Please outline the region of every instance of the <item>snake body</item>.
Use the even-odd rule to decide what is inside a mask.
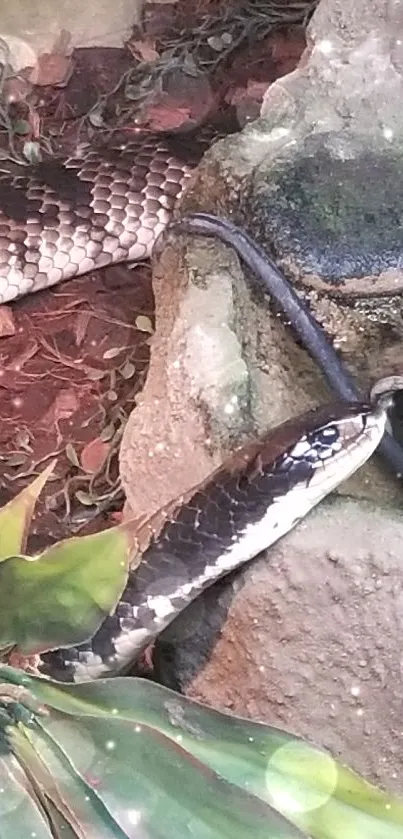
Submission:
[[[322,499],[367,460],[377,446],[384,432],[386,419],[386,405],[382,400],[375,406],[358,403],[333,405],[303,415],[284,424],[243,448],[204,483],[170,509],[163,512],[164,522],[161,530],[155,532],[151,521],[148,540],[140,565],[129,575],[126,588],[114,614],[107,618],[90,641],[78,647],[47,653],[41,656],[39,672],[62,681],[80,681],[108,676],[124,670],[189,603],[216,580],[250,560],[289,531]]]
[[[149,258],[155,242],[172,217],[174,208],[201,154],[200,148],[187,152],[186,143],[155,136],[139,135],[123,146],[95,148],[90,145],[82,145],[77,154],[66,159],[47,160],[35,165],[10,167],[0,173],[0,302],[4,303],[102,267],[124,261],[135,262]],[[180,148],[181,156],[176,153],[175,147]]]
[[[257,555],[286,533],[322,499],[367,460],[383,438],[386,421],[386,403],[381,397],[374,405],[359,401],[358,391],[318,324],[283,276],[246,234],[224,220],[197,214],[174,223],[179,232],[215,234],[232,246],[263,282],[341,399],[346,401],[298,417],[246,446],[204,483],[161,514],[159,529],[150,522],[147,543],[139,568],[129,574],[126,588],[114,613],[104,621],[92,639],[78,647],[52,651],[37,657],[36,668],[43,675],[65,681],[81,681],[121,672],[204,588]],[[201,154],[177,153],[171,143],[160,137],[139,137],[120,148],[98,150],[88,146],[71,158],[0,172],[0,302],[6,302],[113,263],[148,259],[160,234],[169,226],[177,203]],[[395,445],[390,460],[403,472],[403,454]]]

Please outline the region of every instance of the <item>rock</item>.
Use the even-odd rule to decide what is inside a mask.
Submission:
[[[325,385],[319,381],[313,364],[278,319],[271,320],[261,293],[253,282],[246,283],[237,258],[229,249],[218,249],[215,242],[199,240],[183,250],[177,240],[164,249],[160,262],[154,266],[153,282],[156,312],[156,330],[152,340],[150,365],[145,385],[125,428],[120,455],[120,469],[129,508],[134,515],[150,514],[204,479],[241,442],[299,412],[302,406],[308,408],[329,396]],[[300,372],[295,382],[295,370]]]
[[[10,51],[9,62],[16,72],[27,67],[34,67],[39,56],[44,53],[53,53],[62,39],[65,43],[65,50],[77,47],[97,46],[122,47],[125,40],[130,36],[133,25],[138,22],[142,4],[136,0],[118,0],[112,5],[106,0],[97,0],[96,4],[85,4],[78,0],[73,0],[56,8],[52,0],[17,0],[12,4],[6,4],[2,10],[0,36],[8,45]]]
[[[387,23],[380,15],[389,8],[385,3],[342,5],[336,16],[332,3],[322,0],[309,28],[308,47],[297,71],[271,85],[265,97],[261,117],[240,134],[216,145],[199,168],[193,188],[184,198],[181,211],[216,211],[217,207],[249,230],[266,247],[311,306],[365,391],[381,375],[402,370],[401,254],[402,244],[399,220],[403,205],[400,173],[402,126],[398,115],[403,81],[396,57],[399,30],[390,10]],[[331,22],[340,15],[345,41]],[[360,22],[368,19],[368,8],[372,8],[372,25],[366,30]],[[388,22],[391,32],[389,39],[382,35]]]
[[[401,710],[403,699],[403,665],[400,640],[403,632],[403,569],[401,559],[403,524],[401,514],[363,502],[341,499],[336,502],[325,502],[274,547],[232,578],[231,585],[213,587],[201,603],[196,600],[161,636],[154,655],[158,676],[165,684],[211,706],[290,730],[319,744],[373,780],[402,792],[403,741],[401,735]]]
[[[230,253],[222,255],[219,264],[215,258],[215,250],[211,243],[201,242],[199,261],[205,265],[205,273],[193,273],[194,283],[189,278],[187,258],[172,249],[166,250],[153,275],[156,316],[156,331],[152,341],[150,364],[146,383],[126,427],[120,453],[120,468],[129,507],[137,516],[157,509],[203,479],[221,461],[220,452],[210,447],[207,426],[207,414],[224,418],[227,435],[238,430],[247,411],[249,399],[247,385],[248,375],[239,341],[232,328],[234,313],[233,283],[242,281],[236,258]]]

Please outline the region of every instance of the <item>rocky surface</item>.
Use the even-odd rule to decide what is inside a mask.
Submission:
[[[135,515],[142,515],[166,503],[205,478],[237,444],[299,412],[302,405],[307,408],[325,399],[328,393],[324,384],[316,381],[314,364],[296,344],[286,327],[277,319],[270,320],[268,308],[253,282],[246,283],[235,255],[228,249],[217,249],[215,243],[202,239],[183,251],[176,241],[166,248],[153,276],[156,318],[156,331],[152,342],[150,365],[146,383],[125,429],[120,461],[128,504]],[[299,369],[299,381],[295,381],[295,369]]]
[[[98,0],[89,4],[82,3],[81,0],[69,0],[68,4],[56,4],[51,0],[17,0],[11,4],[3,4],[1,11],[0,36],[7,44],[10,51],[8,61],[16,72],[27,67],[35,67],[39,56],[60,51],[62,55],[69,52],[75,47],[101,46],[108,47],[121,47],[125,39],[129,37],[133,25],[138,22],[142,0],[118,0],[113,5],[113,16],[109,0]]]

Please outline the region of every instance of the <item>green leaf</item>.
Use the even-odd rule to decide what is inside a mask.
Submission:
[[[13,754],[7,752],[4,743],[0,737],[1,748],[0,765],[0,831],[1,839],[26,839],[30,835],[36,839],[52,839],[52,835],[46,818],[38,808],[32,794],[32,788],[18,761]],[[29,824],[29,832],[26,831]]]
[[[278,814],[265,802],[225,780],[185,750],[177,738],[174,742],[152,726],[133,724],[132,720],[120,718],[119,713],[110,712],[109,717],[56,711],[50,702],[40,713],[31,713],[28,724],[22,723],[23,715],[14,711],[18,723],[7,727],[7,744],[32,782],[38,801],[52,820],[52,827],[58,839],[65,835],[62,826],[67,825],[67,839],[139,839],[144,836],[148,839],[307,839],[306,835]],[[48,692],[56,702],[60,691],[57,686],[42,679],[31,678],[21,671],[0,667],[0,703],[2,681],[4,698],[14,696],[17,703],[24,703],[26,709],[34,708],[35,690]],[[70,703],[69,691],[60,693],[62,703]],[[30,688],[34,689],[32,697],[24,695]]]
[[[8,727],[8,744],[29,777],[34,780],[37,797],[48,813],[55,835],[61,839],[109,839],[113,837],[124,839],[124,834],[117,829],[105,808],[94,793],[71,768],[69,762],[64,755],[37,725],[32,725],[28,728]],[[84,832],[81,825],[85,825]]]
[[[26,548],[27,537],[36,503],[45,484],[52,472],[56,463],[56,458],[49,465],[35,480],[8,503],[0,509],[0,562],[13,555],[23,553]]]
[[[369,783],[325,752],[291,734],[270,726],[218,712],[147,680],[117,677],[76,685],[60,685],[39,680],[29,683],[33,693],[41,702],[48,702],[53,708],[77,718],[98,718],[100,726],[103,718],[108,732],[111,720],[123,720],[139,726],[148,726],[178,744],[195,758],[232,784],[251,793],[272,806],[297,826],[315,839],[400,839],[403,835],[403,802]]]
[[[113,612],[127,582],[129,564],[135,568],[142,557],[137,551],[134,535],[135,529],[133,523],[128,522],[96,534],[68,539],[55,544],[34,559],[23,556],[11,557],[0,563],[0,647],[9,648],[12,644],[21,655],[30,655],[52,649],[79,644],[90,639],[107,616]]]
[[[178,745],[151,728],[135,726],[130,722],[118,719],[103,720],[92,717],[72,718],[54,711],[51,716],[40,718],[38,724],[56,751],[66,756],[74,770],[75,778],[87,786],[102,804],[110,818],[128,839],[144,835],[153,839],[251,839],[303,839],[304,835],[263,802],[227,782],[194,758]],[[77,821],[79,817],[77,804],[63,784],[63,796]]]

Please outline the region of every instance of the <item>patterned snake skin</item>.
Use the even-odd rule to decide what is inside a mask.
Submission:
[[[188,150],[186,141],[141,135],[120,147],[104,147],[100,150],[88,145],[84,146],[78,155],[64,160],[52,160],[33,166],[9,166],[10,171],[0,171],[0,303],[6,303],[14,299],[110,264],[124,261],[135,262],[149,258],[155,241],[171,219],[174,208],[202,152],[202,146]]]

